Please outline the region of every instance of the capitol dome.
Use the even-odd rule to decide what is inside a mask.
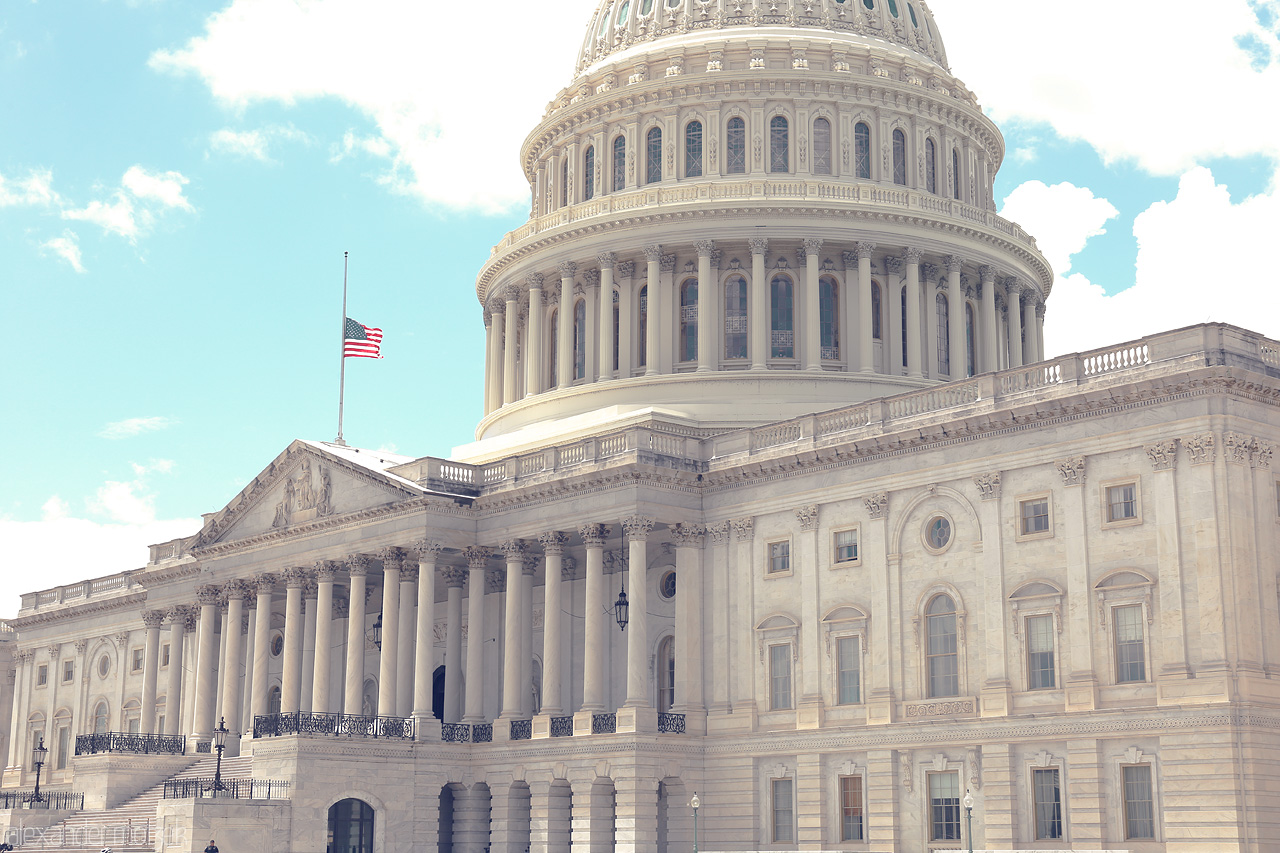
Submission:
[[[1042,326],[1053,274],[1030,234],[994,213],[993,188],[1005,142],[974,96],[949,70],[938,25],[922,0],[601,0],[591,18],[571,78],[521,145],[521,163],[533,196],[529,221],[495,246],[476,283],[486,327],[485,413],[472,444],[456,450],[472,461],[655,418],[691,436],[763,424],[1041,361]],[[950,393],[975,394],[971,382]]]

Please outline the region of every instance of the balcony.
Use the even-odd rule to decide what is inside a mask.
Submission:
[[[309,735],[404,739],[412,740],[414,736],[414,722],[412,718],[294,712],[258,716],[254,718],[254,738],[289,735]]]
[[[75,744],[75,755],[80,756],[107,753],[161,754],[174,755],[183,755],[186,749],[186,740],[185,736],[135,733],[108,732],[76,736]]]

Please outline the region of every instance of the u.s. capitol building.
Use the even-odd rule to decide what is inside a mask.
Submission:
[[[919,0],[603,0],[589,22],[573,77],[520,147],[533,202],[529,222],[500,240],[475,284],[485,323],[485,409],[474,441],[445,458],[408,458],[326,442],[294,441],[194,536],[154,546],[146,567],[26,595],[0,646],[12,663],[2,796],[33,789],[40,741],[43,807],[0,811],[26,847],[96,839],[127,825],[114,849],[200,850],[212,836],[225,851],[508,853],[721,850],[1111,849],[1215,853],[1280,849],[1279,485],[1269,463],[1279,437],[1280,343],[1225,324],[1193,326],[1087,353],[1045,359],[1043,329],[1053,274],[1030,234],[995,214],[991,188],[1005,149],[999,131],[949,68],[937,21]],[[218,796],[210,795],[219,725],[226,730]]]

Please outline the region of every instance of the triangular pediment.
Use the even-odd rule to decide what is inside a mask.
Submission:
[[[386,472],[386,468],[402,463],[403,459],[345,447],[329,449],[324,443],[296,440],[220,511],[206,516],[204,525],[194,543],[195,549],[299,529],[397,503],[424,494],[425,490],[413,482]]]

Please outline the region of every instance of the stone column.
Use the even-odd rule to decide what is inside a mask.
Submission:
[[[615,821],[616,842],[613,849],[617,853],[646,853],[657,849],[657,823],[658,813],[657,780],[647,773],[639,772],[634,777],[615,779],[616,804]]]
[[[797,728],[818,728],[822,726],[824,705],[818,663],[821,659],[821,646],[818,619],[808,619],[801,622],[799,637],[799,672],[793,676],[798,687],[799,699],[797,706]],[[799,507],[795,512],[799,530],[794,537],[798,553],[792,555],[796,567],[819,566],[818,534],[820,507],[816,504]],[[801,612],[820,613],[823,607],[819,585],[819,572],[799,570]]]
[[[517,538],[500,544],[500,549],[505,556],[506,572],[506,599],[503,662],[503,692],[500,719],[506,728],[507,721],[521,719],[522,691],[520,681],[521,670],[520,659],[523,655],[520,648],[521,630],[521,598],[520,591],[525,549],[525,543]],[[507,731],[501,733],[505,739]]]
[[[436,569],[436,563],[443,546],[438,542],[424,539],[415,545],[418,561],[417,614],[413,656],[413,691],[411,712],[416,721],[416,729],[420,732],[426,721],[433,718],[433,681]]]
[[[1038,302],[1036,306],[1036,339],[1038,348],[1037,361],[1044,361],[1046,357],[1044,333],[1044,320],[1046,307],[1043,302]]]
[[[920,321],[921,293],[919,274],[919,264],[922,254],[919,249],[907,248],[904,252],[906,279],[906,314],[907,374],[913,378],[923,378],[921,360],[921,325]]]
[[[712,274],[711,261],[714,250],[714,242],[710,240],[700,240],[696,245],[698,256],[698,363],[697,372],[708,372],[716,369],[718,365],[717,349],[718,337],[718,318],[716,292],[718,288]]]
[[[461,656],[462,642],[462,588],[466,580],[466,573],[458,568],[450,567],[443,570],[442,574],[447,587],[444,704],[443,721],[449,723],[458,723],[462,716],[462,707],[460,689],[462,670]]]
[[[516,363],[518,331],[520,290],[514,286],[507,286],[502,293],[505,303],[505,334],[503,356],[502,397],[504,405],[516,401],[517,378]]]
[[[485,355],[486,361],[484,373],[485,388],[484,393],[484,410],[486,415],[497,408],[500,392],[495,386],[497,375],[497,337],[499,333],[493,321],[492,312],[486,307],[483,312],[483,317],[485,329]]]
[[[140,731],[145,734],[156,733],[155,718],[159,661],[160,631],[165,612],[158,610],[151,610],[143,612],[143,620],[146,631],[144,650],[144,670],[140,720]],[[20,717],[14,715],[11,724],[11,735],[19,730]],[[17,685],[15,681],[15,696],[17,692]]]
[[[270,628],[271,603],[276,577],[269,573],[260,573],[253,578],[257,599],[255,611],[255,638],[253,652],[254,663],[251,687],[250,717],[254,718],[267,714],[269,685]]]
[[[635,315],[634,306],[635,296],[633,282],[635,263],[630,260],[616,264],[616,274],[619,289],[618,360],[617,378],[622,379],[632,376],[634,360],[634,333]]]
[[[821,319],[819,286],[820,256],[823,240],[815,238],[808,238],[803,241],[806,267],[804,303],[804,326],[803,365],[805,370],[822,371],[821,352]]]
[[[302,568],[293,567],[285,570],[283,576],[286,586],[286,602],[281,699],[281,713],[299,712],[302,681],[302,659],[303,631],[302,594],[308,579],[307,574]]]
[[[1023,366],[1022,315],[1020,300],[1020,295],[1024,288],[1023,284],[1017,277],[1010,277],[1005,280],[1005,285],[1008,310],[1008,355],[1010,368],[1017,368]]]
[[[521,700],[522,718],[527,719],[531,718],[533,711],[533,588],[534,576],[539,559],[536,554],[526,553],[520,578],[521,656],[521,675],[522,695]]]
[[[999,533],[1005,513],[1001,498],[1001,472],[993,471],[973,476],[981,502],[977,507],[984,536],[978,560],[981,582],[981,618],[983,623],[974,635],[986,638],[981,644],[985,673],[982,680],[979,710],[982,716],[1003,717],[1010,713],[1012,701],[1012,686],[1008,677],[1006,595],[1004,584],[1003,540]],[[961,684],[961,695],[969,695],[966,686]]]
[[[597,359],[597,381],[606,381],[613,378],[613,358],[614,336],[613,313],[614,305],[613,294],[616,253],[609,252],[598,254],[601,279],[598,304],[599,310],[599,349]]]
[[[892,722],[895,701],[894,686],[895,649],[893,645],[893,619],[872,620],[871,630],[874,635],[867,638],[871,650],[868,671],[864,676],[864,689],[868,724],[887,724]],[[863,498],[868,520],[863,529],[865,541],[860,544],[864,553],[864,565],[883,566],[883,575],[868,581],[873,612],[892,612],[894,577],[888,556],[892,549],[889,544],[888,521],[887,517],[889,498],[888,492],[878,492]]]
[[[923,296],[924,328],[923,352],[922,357],[923,370],[925,378],[940,379],[942,371],[942,361],[949,356],[949,351],[944,355],[939,352],[941,336],[949,330],[939,328],[937,313],[937,296],[944,286],[939,283],[939,267],[931,263],[924,263],[920,265]]]
[[[747,240],[752,254],[752,274],[749,305],[750,321],[749,347],[752,370],[763,370],[767,368],[767,361],[770,350],[770,311],[769,294],[765,264],[768,243],[768,239],[763,237],[752,237]]]
[[[568,540],[567,534],[559,531],[551,531],[542,534],[539,539],[545,554],[543,666],[543,697],[541,714],[551,716],[559,715],[563,712],[562,699],[563,676],[562,671],[563,622],[562,605],[562,572],[564,548]]]
[[[544,317],[542,295],[543,276],[539,273],[532,273],[526,279],[529,290],[529,310],[526,333],[525,362],[526,370],[525,397],[533,396],[543,391],[543,378],[545,374],[545,347],[543,339],[543,327]]]
[[[18,752],[26,748],[22,743],[23,735],[26,729],[24,718],[26,684],[30,674],[28,665],[32,657],[32,652],[28,650],[15,650],[14,657],[15,667],[8,751],[7,770],[17,770],[15,778],[19,780],[25,763]]]
[[[243,652],[244,674],[241,683],[241,718],[245,736],[252,736],[254,719],[252,713],[252,688],[254,681],[254,668],[256,621],[256,598],[248,593],[252,592],[255,588],[252,580],[246,580],[246,598],[245,602],[246,616],[244,620],[244,648]]]
[[[648,630],[647,538],[654,526],[654,520],[640,516],[631,516],[623,519],[622,524],[629,550],[628,563],[632,590],[629,612],[631,616],[628,626],[627,663],[627,688],[625,708],[652,708],[648,687]]]
[[[573,379],[573,299],[574,277],[578,268],[574,262],[563,262],[558,265],[561,276],[560,302],[557,324],[557,385],[561,388],[571,386]],[[478,588],[483,591],[483,582]]]
[[[1179,510],[1178,477],[1175,470],[1178,447],[1177,439],[1169,439],[1143,447],[1152,465],[1152,497],[1148,503],[1155,526],[1156,565],[1158,570],[1159,617],[1160,621],[1159,644],[1152,643],[1152,674],[1160,679],[1186,679],[1189,672],[1185,615],[1191,602],[1184,600],[1182,521]],[[1273,502],[1276,487],[1271,484]]]
[[[1041,360],[1038,336],[1039,329],[1036,320],[1036,314],[1038,306],[1034,290],[1029,284],[1026,288],[1026,297],[1023,301],[1023,326],[1026,331],[1026,344],[1024,350],[1023,360],[1024,364],[1032,364]]]
[[[366,555],[356,554],[346,560],[350,580],[344,700],[342,712],[349,715],[362,715],[362,700],[364,676],[366,603],[365,596],[368,568],[371,561]]]
[[[998,355],[997,344],[999,329],[995,304],[995,282],[997,274],[994,268],[984,264],[979,269],[981,293],[981,304],[982,320],[980,324],[980,339],[975,349],[980,357],[980,365],[977,369],[981,372],[990,372],[998,370]]]
[[[331,712],[330,694],[333,636],[333,587],[338,565],[332,561],[318,561],[315,566],[317,585],[317,596],[314,607],[316,622],[314,664],[312,680],[311,709],[313,713],[326,714]]]
[[[1097,703],[1097,682],[1093,659],[1093,637],[1092,622],[1093,602],[1087,537],[1090,524],[1085,492],[1086,464],[1084,455],[1055,461],[1054,465],[1063,480],[1063,489],[1058,493],[1061,497],[1064,552],[1066,567],[1067,601],[1066,614],[1066,641],[1060,646],[1063,658],[1061,670],[1065,675],[1066,710],[1094,710]]]
[[[316,639],[318,628],[318,610],[317,605],[318,587],[313,570],[308,570],[308,580],[303,589],[303,622],[301,684],[299,703],[299,710],[308,713],[312,712],[316,650]]]
[[[490,329],[492,343],[489,376],[493,410],[500,408],[504,401],[504,352],[505,318],[501,303],[497,303],[498,307],[490,309],[491,320]]]
[[[854,253],[857,261],[858,304],[859,331],[858,370],[864,373],[875,372],[873,325],[874,314],[872,292],[871,258],[876,244],[867,242],[855,243]]]
[[[885,284],[882,294],[882,303],[885,307],[887,324],[882,327],[882,344],[884,353],[885,373],[894,376],[904,375],[905,367],[903,360],[903,326],[902,313],[904,301],[902,297],[904,269],[904,260],[899,257],[885,257],[884,261],[887,272]]]
[[[581,712],[604,712],[605,618],[603,607],[605,586],[603,568],[603,548],[610,531],[606,524],[585,524],[578,529],[586,547],[586,570],[584,616],[584,688]],[[579,726],[575,720],[575,732]]]
[[[594,382],[598,374],[598,358],[601,334],[599,320],[602,310],[599,303],[602,291],[600,287],[601,273],[600,269],[588,269],[583,273],[584,283],[584,327],[581,331],[582,336],[584,363],[582,379],[586,383]]]
[[[248,584],[241,580],[232,580],[223,587],[228,601],[228,608],[223,627],[225,638],[225,654],[223,660],[223,717],[227,729],[235,736],[243,732],[241,716],[242,703],[240,662],[243,656],[242,639],[242,623],[244,615],[244,600],[249,592]]]
[[[398,717],[409,717],[413,710],[415,663],[416,607],[418,575],[418,569],[414,554],[406,554],[400,575],[399,606],[395,691],[395,702],[393,714]],[[425,657],[430,660],[429,647]]]
[[[686,726],[693,722],[690,717],[705,716],[705,692],[702,662],[703,656],[703,634],[702,601],[703,574],[701,568],[701,558],[705,530],[699,526],[680,523],[670,527],[676,546],[676,619],[675,623],[676,661],[675,707],[686,716]],[[693,729],[694,733],[705,731],[705,721]]]
[[[471,546],[463,550],[463,556],[467,559],[469,571],[468,588],[468,624],[464,723],[474,725],[484,723],[483,700],[483,616],[483,608],[486,585],[485,572],[490,550],[479,546]]]
[[[654,244],[643,247],[647,262],[646,283],[647,302],[646,313],[646,362],[645,376],[655,375],[660,372],[660,328],[666,320],[660,309],[661,303],[659,282],[662,254],[661,245]]]
[[[951,255],[946,258],[948,276],[947,287],[950,376],[952,380],[962,379],[968,377],[965,311],[965,300],[961,285],[961,273],[963,262],[959,256]]]
[[[217,631],[217,647],[214,660],[214,675],[215,695],[213,719],[215,728],[219,719],[223,717],[222,703],[224,682],[223,677],[225,670],[227,633],[225,629],[227,613],[227,603],[225,598],[221,598],[219,604],[219,615]],[[89,711],[86,706],[85,712]]]
[[[379,658],[379,689],[377,715],[393,716],[395,712],[399,640],[399,600],[400,570],[404,558],[399,548],[385,548],[379,554],[383,564],[383,586],[381,646]]]
[[[197,599],[200,610],[198,633],[195,712],[192,725],[194,738],[198,742],[208,742],[211,735],[216,698],[216,687],[214,683],[214,657],[215,651],[214,628],[218,613],[220,589],[215,585],[206,583],[197,589]],[[58,673],[51,673],[51,677],[56,677]]]

